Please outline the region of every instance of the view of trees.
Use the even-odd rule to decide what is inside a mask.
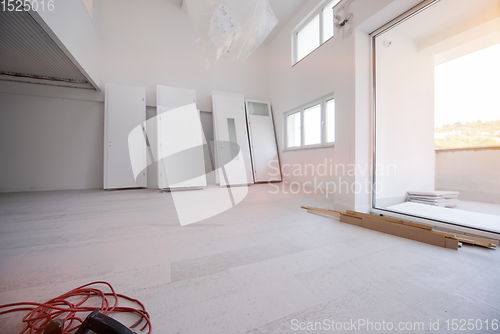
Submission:
[[[465,124],[457,122],[452,124],[446,124],[439,128],[435,128],[435,148],[460,148],[486,146],[500,146],[500,120],[484,122],[483,121],[469,122]]]

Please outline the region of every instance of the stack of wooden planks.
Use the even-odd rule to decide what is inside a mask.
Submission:
[[[347,211],[344,213],[333,210],[324,209],[312,207],[302,206],[302,208],[312,213],[336,217],[340,218],[340,221],[346,223],[406,238],[446,248],[457,249],[464,243],[476,245],[488,248],[496,248],[499,241],[444,232],[433,230],[431,226],[390,218],[368,214],[361,213],[354,211]]]

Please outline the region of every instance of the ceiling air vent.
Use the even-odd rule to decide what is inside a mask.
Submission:
[[[28,11],[0,11],[0,81],[13,81],[78,88],[91,89],[96,89],[77,66],[35,20]]]

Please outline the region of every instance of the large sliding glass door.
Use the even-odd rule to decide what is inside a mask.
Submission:
[[[372,34],[374,50],[374,84],[375,108],[373,209],[389,214],[399,214],[426,219],[455,228],[466,228],[477,231],[500,233],[500,93],[500,0],[437,0],[424,2]]]

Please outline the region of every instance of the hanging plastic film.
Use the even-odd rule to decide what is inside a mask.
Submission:
[[[262,44],[277,24],[278,20],[272,9],[268,0],[185,0],[190,18],[199,36],[198,47],[207,68],[215,64],[220,57],[234,60],[239,59],[245,60]]]

